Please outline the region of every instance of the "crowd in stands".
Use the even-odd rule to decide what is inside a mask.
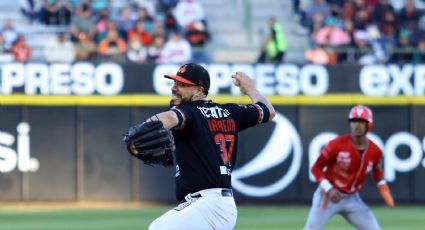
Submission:
[[[43,41],[43,59],[50,62],[107,61],[145,63],[164,63],[207,62],[209,58],[206,51],[206,45],[210,39],[203,6],[200,0],[122,0],[125,4],[117,8],[111,7],[111,0],[19,0],[21,14],[27,18],[29,24],[41,24],[47,27],[61,26],[67,29],[56,33],[51,40]],[[310,62],[320,64],[351,63],[365,64],[384,63],[416,63],[425,62],[425,18],[423,8],[419,8],[414,4],[423,0],[402,0],[402,8],[394,8],[394,0],[293,0],[295,12],[299,15],[301,24],[308,34],[310,47],[305,53],[305,59]],[[15,30],[13,19],[5,19],[0,27],[0,62],[18,61],[23,62],[32,61],[33,48],[27,42],[29,38]],[[285,59],[285,53],[288,46],[281,26],[272,16],[269,20],[269,35],[263,45],[257,62],[282,63]]]
[[[164,63],[207,62],[208,58],[205,47],[210,38],[202,4],[199,0],[127,0],[125,4],[118,9],[112,9],[110,0],[19,0],[21,12],[28,20],[28,24],[41,24],[49,27],[60,26],[66,29],[55,34],[52,39],[44,43],[43,52],[45,60],[49,62],[100,61],[130,62],[139,63]],[[32,46],[27,45],[26,38],[15,29],[12,20],[6,19],[0,28],[0,62],[14,61],[23,62],[31,61]]]
[[[396,11],[390,0],[312,0],[302,6],[303,1],[296,1],[296,8],[301,16],[301,24],[307,29],[311,48],[305,52],[305,58],[312,63],[328,64],[343,63],[343,62],[365,64],[388,63],[416,63],[425,62],[425,21],[424,12],[416,7],[413,0],[399,0],[404,2],[403,8]]]

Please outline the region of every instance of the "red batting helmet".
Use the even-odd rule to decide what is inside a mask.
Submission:
[[[354,119],[359,119],[367,121],[367,126],[369,132],[372,129],[373,125],[373,115],[371,110],[369,107],[362,105],[358,105],[356,106],[355,106],[351,109],[348,117],[349,121],[353,120]]]

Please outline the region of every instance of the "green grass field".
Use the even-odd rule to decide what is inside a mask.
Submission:
[[[134,230],[147,229],[150,222],[170,208],[168,207],[124,208],[118,208],[114,209],[108,208],[97,209],[79,208],[22,208],[6,207],[4,206],[0,208],[0,230]],[[239,209],[237,225],[235,229],[242,230],[261,230],[284,229],[302,229],[304,223],[308,212],[309,207],[303,206],[240,206]],[[425,207],[398,207],[395,209],[391,209],[384,207],[371,207],[379,221],[383,230],[421,230],[425,229]],[[336,230],[353,229],[342,218],[336,215],[328,224],[325,229],[332,229]]]

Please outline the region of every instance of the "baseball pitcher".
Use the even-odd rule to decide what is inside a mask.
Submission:
[[[174,80],[174,84],[171,89],[172,93],[171,110],[154,115],[150,120],[134,127],[130,128],[124,139],[130,152],[134,155],[148,164],[172,165],[173,159],[172,154],[173,150],[175,158],[176,197],[180,204],[157,219],[150,225],[149,230],[200,230],[217,229],[224,230],[233,229],[236,223],[237,211],[231,186],[231,173],[237,157],[237,150],[238,132],[261,123],[269,122],[276,114],[273,107],[267,98],[263,96],[255,89],[253,80],[241,72],[237,72],[233,77],[234,84],[239,87],[242,93],[250,97],[252,104],[243,105],[231,104],[218,104],[206,99],[210,85],[210,79],[209,74],[201,65],[190,63],[181,66],[176,75],[166,75],[165,77]],[[173,138],[168,134],[170,129]]]

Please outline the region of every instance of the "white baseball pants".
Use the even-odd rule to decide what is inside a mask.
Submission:
[[[339,214],[343,216],[352,226],[359,230],[380,230],[379,225],[375,217],[372,212],[362,200],[358,193],[354,193],[349,195],[345,194],[342,197],[341,201],[337,203],[328,202],[327,205],[322,205],[325,200],[325,194],[319,186],[314,194],[312,204],[304,230],[321,230],[328,221],[333,215]]]
[[[231,190],[227,189],[216,188],[214,189],[206,189],[195,193],[189,194],[185,197],[185,201],[175,208],[167,212],[152,222],[148,230],[229,230],[233,229],[236,223],[237,215],[237,210]]]

